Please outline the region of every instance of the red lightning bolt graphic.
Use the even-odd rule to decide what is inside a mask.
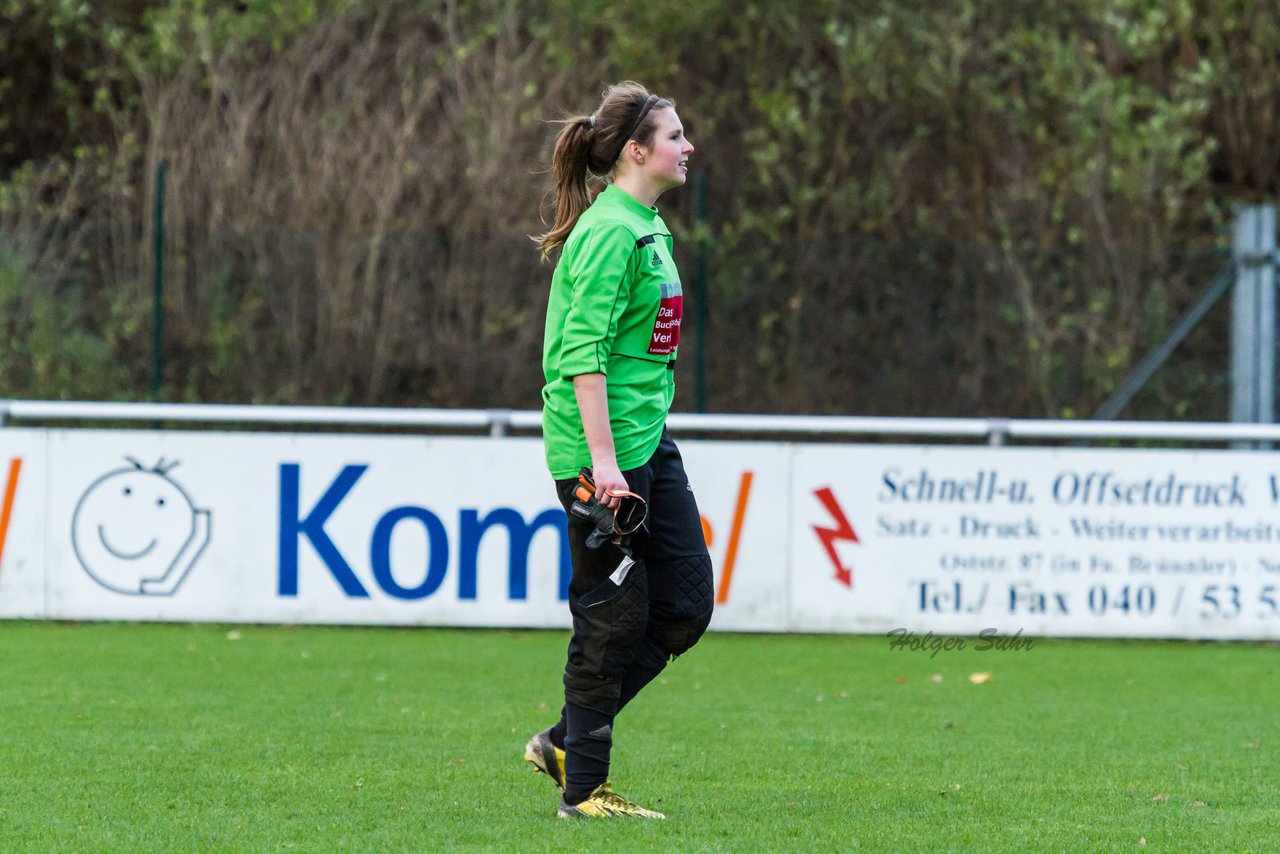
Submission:
[[[836,527],[828,528],[815,525],[813,528],[836,569],[836,580],[848,587],[852,588],[852,569],[844,566],[837,554],[834,544],[836,540],[846,540],[856,543],[860,542],[854,530],[843,513],[832,491],[828,486],[815,491],[815,495],[823,505],[836,523]]]

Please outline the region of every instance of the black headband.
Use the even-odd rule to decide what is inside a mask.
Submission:
[[[645,102],[610,162],[611,164],[616,162],[621,155],[627,144],[638,130],[645,117],[657,103],[661,100],[658,96],[650,94],[646,98]]]

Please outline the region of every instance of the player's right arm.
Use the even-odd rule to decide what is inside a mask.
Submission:
[[[575,249],[569,270],[573,281],[573,292],[564,327],[560,372],[563,377],[571,377],[586,442],[592,458],[593,476],[597,486],[597,498],[611,507],[619,501],[606,495],[607,490],[625,490],[629,488],[618,467],[608,405],[608,360],[612,351],[620,317],[629,299],[631,258],[635,250],[635,239],[627,229],[612,223],[597,223],[584,233]]]
[[[593,476],[597,487],[596,498],[609,507],[616,507],[620,500],[607,494],[611,490],[629,491],[629,486],[618,468],[608,409],[606,376],[601,373],[579,374],[572,379],[587,444],[591,454]]]

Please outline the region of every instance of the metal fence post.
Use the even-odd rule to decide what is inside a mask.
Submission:
[[[1004,446],[1009,435],[1010,429],[1010,423],[1008,419],[999,419],[993,418],[987,420],[988,440],[988,444],[993,447],[1000,447]]]
[[[1236,270],[1232,327],[1232,386],[1231,421],[1247,423],[1273,423],[1275,411],[1276,311],[1275,286],[1276,239],[1276,208],[1272,205],[1238,207],[1234,224],[1233,253]]]
[[[158,402],[163,384],[164,367],[163,363],[164,317],[163,303],[164,289],[164,256],[165,250],[164,213],[167,161],[161,160],[157,167],[154,209],[153,327],[153,352],[152,399]]]
[[[705,171],[699,171],[694,178],[695,195],[696,199],[695,207],[696,259],[693,294],[695,343],[694,352],[694,391],[695,411],[701,413],[707,412],[706,363],[710,313],[708,304],[709,294],[707,279],[707,256],[710,242],[707,203],[707,177]]]
[[[512,414],[512,410],[500,408],[488,409],[488,415],[490,423],[489,428],[489,436],[497,438],[504,437],[508,434],[511,424]]]

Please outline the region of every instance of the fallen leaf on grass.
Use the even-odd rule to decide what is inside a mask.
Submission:
[[[1154,801],[1164,802],[1169,800],[1169,795],[1165,793],[1158,793],[1151,799]]]
[[[1193,806],[1198,807],[1206,807],[1207,805],[1199,799],[1193,800]]]
[[[950,787],[939,791],[939,795],[945,796],[961,789],[961,784],[957,783],[952,783]]]
[[[1139,841],[1139,845],[1144,847],[1147,843],[1147,841],[1145,837],[1140,837]]]
[[[974,684],[983,684],[991,682],[993,678],[991,673],[985,672],[970,673],[969,681]]]
[[[450,765],[455,766],[461,766],[465,765],[465,758],[459,758],[449,762]]]
[[[943,675],[939,673],[940,674],[934,674],[930,677],[932,682],[936,684],[941,684],[943,680]]]
[[[1255,741],[1251,742],[1247,742],[1243,744],[1243,747],[1248,748],[1260,748],[1262,743]]]
[[[227,632],[226,639],[233,641],[240,640],[242,637],[241,632],[234,630]]]
[[[1188,766],[1183,764],[1178,764],[1174,766],[1178,770],[1184,771],[1188,770]]]
[[[904,676],[898,676],[895,680],[896,684],[902,685],[907,684],[909,680]]]
[[[947,720],[944,725],[944,728],[949,730],[954,729],[955,725],[953,721]]]

